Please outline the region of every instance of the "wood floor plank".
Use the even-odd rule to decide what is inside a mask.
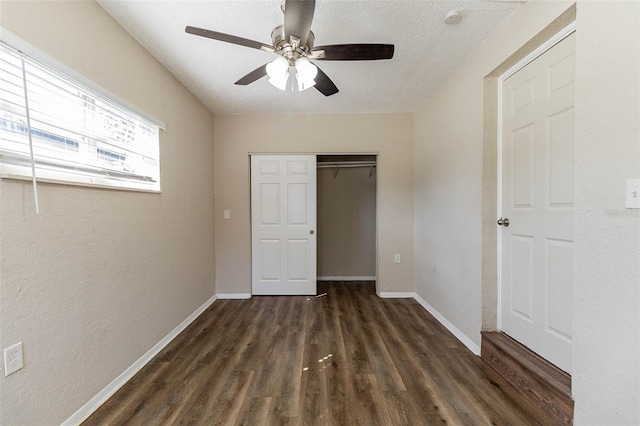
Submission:
[[[279,357],[276,368],[271,372],[276,378],[270,391],[274,395],[272,407],[275,415],[279,418],[297,417],[300,394],[300,383],[302,375],[304,344],[305,333],[297,332],[288,332],[277,354]]]
[[[362,370],[362,351],[354,347],[354,343],[360,345],[362,341],[353,339],[351,331],[353,326],[343,326],[350,315],[345,309],[345,302],[349,295],[344,293],[346,287],[339,285],[331,285],[324,283],[324,290],[327,295],[323,302],[327,309],[328,320],[326,322],[327,326],[323,332],[327,345],[326,353],[331,362],[330,367],[325,367],[325,373],[327,380],[327,389],[329,393],[329,409],[331,424],[337,425],[354,424],[354,419],[357,415],[351,408],[357,404],[355,387],[353,378]],[[361,290],[368,290],[365,286]]]
[[[370,282],[319,282],[317,296],[272,297],[262,296],[246,300],[218,300],[210,307],[87,420],[86,425],[313,425],[399,425],[448,424],[481,425],[541,425],[534,408],[478,357],[470,352],[413,299],[379,299],[375,293],[375,285]]]
[[[126,418],[133,418],[152,405],[152,400],[165,389],[170,390],[170,388],[161,385],[171,382],[175,369],[160,377],[161,383],[155,391],[151,393],[151,398],[145,391],[144,383],[150,382],[152,378],[157,377],[152,373],[160,368],[169,368],[171,363],[184,366],[191,366],[193,361],[197,361],[202,352],[207,352],[216,348],[206,344],[203,338],[215,320],[211,317],[203,314],[191,324],[192,333],[182,333],[178,337],[139,372],[122,388],[113,396],[92,416],[84,423],[88,425],[95,424],[111,424],[118,423],[118,417],[131,405],[138,407],[141,401],[147,402],[142,409],[133,410],[133,413],[122,415]],[[180,374],[182,378],[194,378],[194,374],[185,374],[183,370]],[[223,305],[220,313],[222,319],[226,313]]]
[[[473,404],[466,404],[454,379],[453,374],[457,368],[446,368],[450,360],[446,352],[441,352],[436,339],[431,339],[426,346],[418,337],[404,342],[397,343],[408,356],[410,365],[414,370],[414,374],[422,374],[422,382],[428,385],[433,394],[437,394],[439,399],[435,401],[434,408],[438,406],[439,413],[446,413],[448,417],[454,419],[456,423],[467,424],[480,417]],[[406,323],[397,323],[395,329],[406,333]],[[427,357],[417,357],[416,354],[425,354]],[[393,303],[391,307],[396,308],[398,303]]]
[[[270,410],[271,398],[269,397],[262,398],[261,396],[257,398],[246,398],[240,409],[236,423],[239,426],[263,426],[268,425],[268,417]]]
[[[303,356],[304,362],[303,372],[301,380],[301,391],[298,416],[301,420],[301,425],[314,425],[329,424],[329,409],[326,376],[317,362],[311,364],[310,360],[317,360],[322,352],[317,343],[309,343],[307,342]]]

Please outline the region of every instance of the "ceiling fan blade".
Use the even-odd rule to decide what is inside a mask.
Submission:
[[[291,42],[290,36],[294,36],[300,39],[300,46],[304,46],[311,28],[315,7],[315,0],[285,0],[284,19],[284,27],[285,39],[290,42]]]
[[[252,71],[234,83],[237,85],[246,85],[250,84],[267,75],[266,68],[267,64],[266,64]]]
[[[252,40],[227,34],[205,29],[190,26],[186,26],[185,32],[191,34],[216,40],[252,48],[274,52],[274,47]]]
[[[334,94],[339,92],[338,88],[326,74],[319,68],[315,79],[316,83],[314,87],[319,91],[326,96],[330,96]]]
[[[393,58],[394,52],[394,45],[390,44],[343,44],[341,45],[331,45],[314,47],[312,51],[312,58],[318,60],[345,60],[349,61],[368,60],[376,60],[389,59]],[[322,55],[321,51],[324,51],[324,55]]]

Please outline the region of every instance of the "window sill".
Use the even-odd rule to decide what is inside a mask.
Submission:
[[[149,183],[129,181],[121,179],[72,173],[61,171],[41,169],[36,168],[36,181],[40,183],[49,183],[76,186],[95,188],[152,193],[161,193],[159,182]],[[23,180],[32,181],[31,170],[21,166],[6,164],[0,164],[0,178],[5,179]]]

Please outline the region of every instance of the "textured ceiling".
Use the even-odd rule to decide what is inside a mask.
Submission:
[[[184,30],[187,25],[209,29],[271,44],[270,35],[273,28],[284,23],[279,0],[247,1],[201,1],[98,0],[99,4],[212,111],[219,114],[309,112],[317,113],[342,112],[413,112],[477,46],[519,6],[519,1],[487,0],[461,1],[437,0],[353,1],[317,0],[312,28],[318,45],[353,43],[395,43],[395,56],[392,60],[356,62],[320,61],[316,62],[338,87],[340,92],[327,98],[313,88],[299,93],[283,92],[275,88],[264,78],[248,86],[238,86],[233,83],[252,70],[274,59],[274,54],[186,34]],[[445,13],[457,8],[463,16],[459,23],[451,25],[444,24]]]

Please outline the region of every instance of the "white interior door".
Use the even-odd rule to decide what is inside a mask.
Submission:
[[[252,294],[257,295],[316,295],[316,155],[251,155],[252,263]]]
[[[573,254],[573,186],[575,33],[566,38],[503,82],[502,145],[502,218],[509,218],[509,226],[501,226],[501,327],[504,332],[567,372],[571,371]]]

